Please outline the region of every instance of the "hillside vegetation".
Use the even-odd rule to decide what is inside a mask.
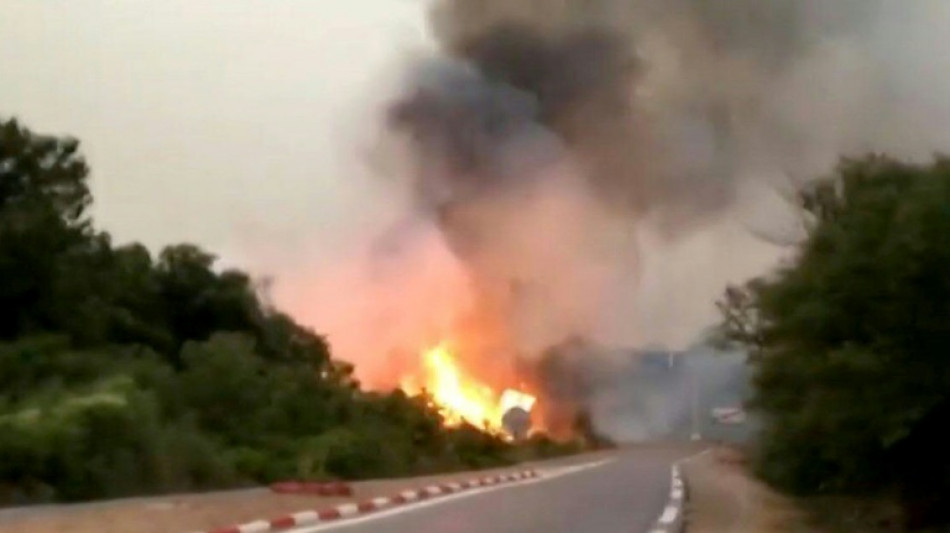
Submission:
[[[366,478],[483,467],[574,450],[574,444],[558,444],[541,437],[518,448],[472,427],[444,428],[439,413],[426,398],[364,391],[353,377],[353,367],[332,358],[326,340],[281,312],[263,305],[251,276],[238,270],[216,270],[214,255],[191,244],[168,245],[154,257],[142,244],[114,245],[107,233],[97,230],[87,213],[92,201],[87,182],[89,170],[75,139],[37,135],[14,120],[0,120],[0,458],[0,504],[96,498],[246,485],[284,478]]]

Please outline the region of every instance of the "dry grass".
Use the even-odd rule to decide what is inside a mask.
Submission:
[[[743,455],[736,450],[723,448],[689,463],[685,469],[690,489],[689,518],[688,533],[894,533],[899,531],[899,510],[892,499],[821,497],[799,500],[778,493],[749,475]]]

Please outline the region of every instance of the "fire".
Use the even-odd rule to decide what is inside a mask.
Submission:
[[[529,413],[538,399],[526,392],[513,389],[506,389],[499,395],[489,386],[466,374],[461,367],[447,344],[443,343],[422,353],[421,381],[417,376],[405,377],[401,383],[401,387],[407,394],[418,394],[424,390],[429,394],[442,413],[447,425],[455,426],[467,423],[487,431],[498,433],[505,432],[501,421],[504,415],[510,408],[519,407]]]

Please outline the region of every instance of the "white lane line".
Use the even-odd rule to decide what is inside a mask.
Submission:
[[[564,476],[605,465],[615,459],[611,458],[594,462],[544,471],[539,471],[539,476],[516,482],[505,484],[497,484],[448,495],[407,505],[406,504],[389,509],[369,513],[358,517],[287,530],[287,533],[313,533],[335,529],[340,529],[392,516],[410,512],[432,506],[489,492],[544,482]]]
[[[668,505],[664,510],[658,521],[659,523],[664,525],[668,525],[674,522],[678,514],[678,510],[676,506]]]
[[[671,473],[671,485],[669,499],[654,527],[650,533],[668,533],[668,526],[673,525],[682,510],[684,504],[685,494],[685,485],[682,478],[681,465],[710,453],[712,448],[707,449],[676,461],[672,465],[670,469]]]

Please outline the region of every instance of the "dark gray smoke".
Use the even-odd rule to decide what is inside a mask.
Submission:
[[[420,167],[415,184],[415,195],[420,207],[438,211],[488,195],[515,192],[519,183],[534,177],[526,167],[545,164],[561,150],[556,140],[538,121],[540,107],[533,96],[515,87],[489,80],[465,64],[447,60],[419,65],[414,79],[416,84],[412,93],[391,108],[388,122],[393,129],[409,134],[418,152]]]
[[[752,134],[781,168],[797,174],[796,162],[806,155],[808,140],[765,108],[770,83],[789,71],[820,41],[849,34],[875,11],[876,0],[601,0],[534,1],[530,0],[443,0],[434,6],[432,22],[445,54],[421,63],[410,77],[409,91],[391,107],[388,125],[411,138],[419,166],[415,182],[418,204],[441,218],[453,243],[457,232],[471,238],[472,229],[453,223],[452,208],[481,197],[525,192],[522,181],[539,178],[535,171],[558,157],[568,158],[587,191],[604,208],[632,219],[653,212],[671,234],[687,230],[732,205],[747,153],[742,150]],[[660,88],[663,54],[676,54],[678,88]],[[680,93],[676,102],[654,102],[657,90]],[[656,104],[673,106],[657,111]]]
[[[678,180],[668,179],[656,164],[660,160],[644,118],[636,108],[632,90],[643,66],[627,36],[594,25],[550,32],[514,21],[486,28],[483,32],[447,45],[448,56],[432,59],[418,67],[410,92],[391,109],[389,124],[394,130],[409,134],[422,162],[415,186],[421,204],[441,213],[474,198],[518,191],[524,180],[539,178],[533,170],[564,156],[580,167],[577,175],[590,195],[605,208],[632,217],[665,203],[679,203],[695,212],[728,205],[733,189],[721,173],[699,175],[686,191]]]

